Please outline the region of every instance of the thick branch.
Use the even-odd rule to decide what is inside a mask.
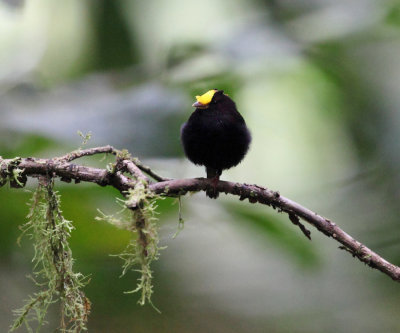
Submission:
[[[114,187],[121,192],[128,190],[132,185],[130,179],[119,172],[111,173],[108,170],[83,166],[56,160],[48,159],[24,158],[18,164],[18,168],[23,170],[23,175],[36,177],[42,175],[50,175],[59,177],[61,180],[69,183],[72,179],[77,183],[82,181],[95,183],[101,186],[105,186],[109,185]],[[10,160],[4,160],[0,159],[0,175],[4,175],[11,172],[9,164]]]
[[[345,232],[334,223],[310,210],[272,190],[256,185],[251,185],[224,181],[220,181],[216,188],[219,192],[239,196],[241,200],[247,199],[252,203],[260,203],[280,210],[288,214],[292,223],[300,223],[298,217],[308,222],[321,232],[342,244],[344,248],[354,256],[371,267],[379,270],[396,281],[400,282],[400,267],[393,265]],[[38,159],[32,158],[18,159],[18,163],[14,160],[0,160],[0,185],[2,176],[8,175],[12,172],[11,168],[23,169],[23,176],[53,175],[58,177],[62,180],[69,182],[73,179],[77,182],[83,181],[92,182],[104,186],[108,185],[114,187],[123,193],[137,184],[120,172],[112,173],[105,169],[91,168],[70,163],[65,161],[85,156],[104,152],[113,153],[113,149],[101,147],[86,154],[89,150],[79,153],[72,153],[63,158],[53,159]],[[186,194],[187,192],[204,191],[212,186],[211,180],[203,178],[181,179],[162,181],[148,185],[150,192],[160,195],[174,197]],[[155,179],[164,179],[151,171],[147,166],[145,171],[137,160],[128,159],[122,162],[136,178],[148,179],[138,169],[146,173]],[[309,236],[309,232],[303,226],[302,230],[304,234]]]

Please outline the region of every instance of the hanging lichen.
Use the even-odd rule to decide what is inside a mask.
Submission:
[[[36,320],[36,333],[45,323],[45,317],[49,306],[57,301],[61,302],[61,316],[58,331],[63,332],[80,332],[86,330],[87,317],[90,311],[90,303],[81,290],[88,282],[82,274],[73,272],[73,258],[68,242],[73,227],[72,223],[64,218],[60,209],[60,197],[53,189],[53,179],[43,177],[39,180],[39,185],[32,198],[27,222],[21,227],[22,235],[26,234],[33,239],[34,253],[33,261],[34,265],[32,280],[42,290],[31,295],[23,307],[14,311],[17,317],[10,331],[14,330],[24,324],[29,332],[33,332],[31,325]]]
[[[158,311],[159,311],[153,304],[151,298],[153,291],[153,286],[152,281],[153,277],[153,273],[151,269],[151,263],[159,258],[160,252],[163,248],[159,247],[159,239],[156,212],[157,200],[163,199],[149,191],[145,183],[138,183],[134,188],[129,190],[126,194],[126,200],[117,200],[125,207],[115,215],[106,215],[100,211],[101,216],[95,219],[106,221],[121,228],[129,230],[132,235],[130,242],[122,253],[115,255],[123,260],[121,277],[131,270],[139,272],[140,274],[136,288],[125,293],[141,293],[138,303],[142,305],[149,303]],[[129,210],[131,217],[127,219],[121,216]]]

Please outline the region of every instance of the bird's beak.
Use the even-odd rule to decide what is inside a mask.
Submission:
[[[203,104],[198,101],[197,101],[191,105],[196,108],[204,109],[208,108],[209,105],[207,104]]]

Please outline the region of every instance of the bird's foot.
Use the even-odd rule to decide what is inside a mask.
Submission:
[[[219,180],[219,175],[217,175],[212,178],[211,179],[211,184],[212,186],[206,190],[206,194],[209,198],[213,198],[214,199],[218,198],[219,194],[218,190],[217,192],[217,187]]]

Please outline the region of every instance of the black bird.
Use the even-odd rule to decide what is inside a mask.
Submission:
[[[200,96],[196,96],[197,101],[192,106],[197,108],[191,115],[188,121],[181,126],[181,139],[185,153],[189,160],[197,165],[204,165],[206,168],[207,178],[213,178],[213,186],[206,191],[206,195],[211,198],[217,198],[219,194],[216,190],[216,186],[223,170],[233,167],[240,163],[246,154],[248,150],[251,140],[251,135],[242,116],[237,110],[236,106],[233,100],[221,90],[213,89]]]

